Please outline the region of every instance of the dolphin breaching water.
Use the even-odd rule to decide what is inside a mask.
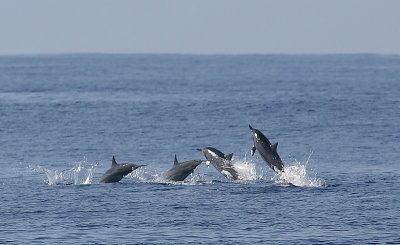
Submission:
[[[238,173],[234,168],[234,167],[231,162],[233,154],[233,153],[228,154],[226,155],[224,154],[220,151],[212,147],[206,147],[202,149],[197,149],[197,150],[202,152],[205,156],[207,160],[208,161],[212,163],[212,164],[223,176],[236,180],[240,179],[240,177]]]
[[[166,179],[173,181],[182,181],[190,174],[194,171],[196,167],[202,163],[202,160],[191,160],[180,163],[178,162],[177,157],[176,155],[175,155],[173,167],[166,173]]]
[[[112,164],[111,168],[104,173],[99,182],[102,183],[111,183],[120,181],[121,179],[130,173],[134,170],[145,165],[138,165],[130,163],[123,163],[119,164],[115,161],[115,157],[113,156],[112,160]]]
[[[249,127],[252,133],[254,143],[253,144],[251,151],[251,153],[252,157],[257,149],[259,153],[263,159],[276,173],[280,173],[284,172],[284,166],[280,157],[277,152],[277,150],[278,142],[272,145],[268,139],[258,130],[254,128],[249,124]]]

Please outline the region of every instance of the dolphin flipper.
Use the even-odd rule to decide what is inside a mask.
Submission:
[[[256,147],[254,143],[251,149],[251,155],[253,156],[256,150]]]

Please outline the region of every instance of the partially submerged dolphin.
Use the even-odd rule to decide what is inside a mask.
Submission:
[[[280,157],[277,152],[278,141],[273,146],[270,142],[259,130],[255,129],[249,124],[249,127],[252,133],[254,143],[251,152],[252,157],[257,149],[259,153],[265,162],[277,173],[279,173],[284,172],[283,167],[284,169],[284,166]]]
[[[120,181],[121,179],[130,173],[134,170],[145,165],[137,165],[129,163],[123,163],[119,164],[115,161],[115,157],[113,155],[112,161],[112,165],[110,169],[106,171],[102,177],[99,182],[102,183],[111,183]]]
[[[177,159],[177,156],[175,155],[173,168],[169,170],[166,174],[166,179],[173,181],[183,181],[187,176],[193,172],[196,167],[202,163],[202,160],[192,160],[179,163]]]
[[[212,147],[206,147],[203,149],[196,149],[199,151],[203,152],[207,160],[207,161],[211,162],[214,167],[224,176],[235,180],[239,179],[240,177],[238,173],[234,168],[231,162],[232,157],[234,153],[231,153],[227,155],[224,154],[220,151]]]

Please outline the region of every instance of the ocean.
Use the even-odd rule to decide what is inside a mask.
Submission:
[[[243,55],[71,54],[67,55],[36,55],[0,56],[0,244],[400,244],[400,56],[367,54],[341,55]],[[205,158],[196,148],[215,147],[226,154],[233,152],[233,164],[243,178],[235,181],[225,178],[211,165],[202,164],[182,182],[166,181],[165,174],[173,165],[175,153],[179,161]],[[257,152],[251,157],[252,138],[248,124],[258,129],[273,143],[279,142],[278,151],[285,166],[284,175],[275,174]],[[146,166],[136,170],[117,183],[100,184],[99,179],[111,166],[112,155],[118,163],[130,162]]]

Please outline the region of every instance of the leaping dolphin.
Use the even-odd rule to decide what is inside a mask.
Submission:
[[[238,173],[234,168],[231,162],[232,157],[234,153],[231,153],[227,155],[223,154],[222,152],[212,147],[206,147],[203,149],[197,149],[197,150],[202,152],[205,156],[207,160],[207,161],[211,162],[214,167],[224,176],[235,180],[240,179],[240,177]]]
[[[197,166],[202,163],[202,160],[191,160],[180,163],[178,162],[177,157],[176,155],[175,155],[173,167],[166,173],[166,179],[173,181],[183,181],[188,175],[192,173]]]
[[[129,163],[123,163],[119,164],[115,161],[115,157],[113,156],[112,160],[112,164],[111,168],[104,173],[99,182],[102,183],[111,183],[120,181],[121,179],[130,173],[134,170],[145,165],[137,165]]]
[[[277,152],[277,150],[278,142],[272,145],[268,139],[259,130],[255,129],[249,124],[249,127],[252,132],[253,139],[254,143],[251,150],[252,157],[257,149],[259,153],[265,162],[277,173],[279,173],[284,172],[283,167],[284,169],[284,166],[280,157]]]

